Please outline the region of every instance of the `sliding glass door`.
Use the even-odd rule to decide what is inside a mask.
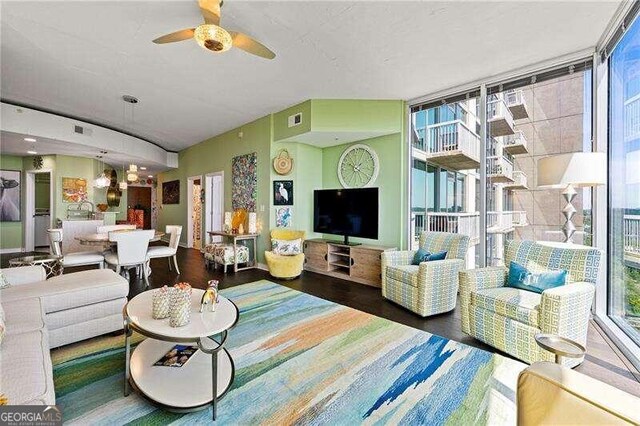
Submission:
[[[608,211],[609,241],[608,316],[635,342],[640,345],[640,24],[637,19],[616,47],[609,60],[609,196]]]

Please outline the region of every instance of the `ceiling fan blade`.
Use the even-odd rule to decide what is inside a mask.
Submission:
[[[220,0],[199,0],[199,6],[203,17],[206,24],[211,24],[219,26],[221,13],[220,8]]]
[[[259,42],[245,34],[233,31],[229,31],[229,33],[232,37],[232,42],[233,46],[243,50],[247,52],[267,59],[271,59],[275,58],[276,54]]]
[[[193,38],[195,28],[189,28],[191,29],[186,29],[178,31],[168,34],[164,35],[153,40],[154,43],[159,44],[169,43],[183,41],[188,39]]]

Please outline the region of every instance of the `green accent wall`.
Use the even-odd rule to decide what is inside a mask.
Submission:
[[[377,153],[379,160],[379,175],[373,186],[379,188],[379,233],[378,240],[373,240],[357,238],[350,238],[351,242],[356,242],[404,247],[407,226],[406,213],[406,200],[403,189],[405,185],[404,171],[406,158],[403,154],[403,142],[402,133],[393,134],[356,142],[368,145]],[[345,144],[324,149],[322,160],[323,182],[324,188],[341,188],[337,173],[337,169],[340,156],[351,144]],[[341,240],[342,236],[324,235],[325,238]]]
[[[254,152],[258,152],[258,220],[261,232],[258,262],[264,262],[263,253],[269,246],[269,229],[275,227],[276,208],[273,204],[273,180],[292,180],[294,184],[294,203],[292,207],[292,228],[306,231],[308,238],[323,237],[313,232],[313,190],[340,187],[337,175],[337,166],[341,154],[351,143],[366,143],[377,152],[380,162],[380,171],[375,186],[380,188],[379,240],[358,240],[367,243],[406,247],[407,219],[407,149],[405,141],[406,107],[404,101],[392,100],[317,100],[313,99],[293,106],[197,144],[179,153],[179,169],[159,174],[158,183],[159,229],[168,224],[183,224],[182,243],[187,241],[187,207],[186,194],[188,177],[223,171],[225,192],[224,211],[231,211],[231,161],[233,156]],[[313,131],[325,132],[381,133],[386,135],[361,141],[325,148],[296,142],[295,137]],[[162,182],[179,179],[181,184],[181,204],[161,206]],[[273,171],[272,161],[281,149],[287,149],[294,162],[293,171],[284,177]],[[287,122],[288,116],[302,112],[302,124],[289,129]],[[326,238],[338,239],[341,237],[326,235]],[[286,142],[275,142],[283,139],[291,139]],[[242,139],[237,135],[243,133]]]
[[[312,101],[309,100],[293,106],[277,113],[273,114],[273,140],[280,140],[296,136],[310,131],[311,127],[312,119],[311,115]],[[297,113],[301,113],[301,122],[299,125],[289,128],[288,125],[288,117]]]
[[[291,208],[292,214],[292,228],[306,231],[306,238],[318,238],[322,235],[313,233],[313,190],[323,188],[323,174],[322,167],[323,149],[309,145],[293,142],[278,142],[272,144],[271,159],[275,158],[282,149],[286,149],[293,160],[293,171],[286,176],[278,175],[271,166],[270,225],[271,229],[276,227],[276,211],[277,207],[273,205],[273,181],[282,180],[292,180],[294,184],[294,204]]]
[[[0,222],[0,250],[17,249],[22,248],[23,234],[23,221],[19,222]],[[4,155],[0,155],[0,169],[9,170],[18,170],[23,171],[23,165],[22,158],[17,156]],[[24,177],[22,177],[20,183],[22,187],[24,183]],[[24,191],[21,189],[22,197],[24,199]],[[25,205],[21,204],[21,209],[23,209]]]
[[[258,178],[257,212],[258,224],[261,236],[258,241],[258,262],[264,262],[263,252],[267,249],[270,243],[269,234],[269,211],[271,156],[271,117],[267,116],[222,134],[206,140],[179,152],[179,168],[171,171],[160,173],[158,177],[158,189],[157,193],[159,210],[158,219],[158,228],[162,229],[167,225],[183,225],[183,230],[180,242],[187,243],[187,178],[194,176],[198,176],[220,171],[224,171],[224,211],[231,211],[231,204],[232,198],[231,175],[232,157],[257,152]],[[162,205],[162,183],[176,179],[180,180],[180,203],[173,205]],[[203,234],[203,240],[208,242],[208,236]],[[242,138],[238,135],[242,131]]]

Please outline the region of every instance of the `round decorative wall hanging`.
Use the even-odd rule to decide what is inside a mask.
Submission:
[[[278,155],[274,158],[273,163],[274,170],[280,175],[286,175],[290,173],[292,169],[293,165],[293,160],[286,149],[283,149],[279,151]]]
[[[337,171],[339,180],[342,186],[346,188],[353,188],[368,187],[374,184],[377,178],[379,171],[379,163],[377,153],[367,145],[363,144],[356,144],[347,148],[343,153],[340,158]]]
[[[41,169],[43,166],[43,158],[40,156],[35,156],[33,159],[33,167],[36,169]]]

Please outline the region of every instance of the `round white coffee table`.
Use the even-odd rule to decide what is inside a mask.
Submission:
[[[186,326],[174,328],[170,326],[168,319],[158,320],[152,318],[152,291],[146,291],[136,296],[127,303],[123,310],[126,354],[124,395],[129,396],[129,385],[150,401],[170,411],[185,412],[200,410],[212,405],[215,421],[217,401],[224,396],[234,379],[234,363],[228,351],[224,347],[229,331],[238,322],[239,314],[237,306],[227,298],[221,296],[214,312],[209,311],[209,305],[200,313],[200,301],[204,291],[194,288],[191,298],[191,322]],[[174,345],[186,343],[196,344],[199,350],[181,367],[154,366]],[[140,343],[131,354],[130,345],[130,337],[134,331],[148,337]]]

